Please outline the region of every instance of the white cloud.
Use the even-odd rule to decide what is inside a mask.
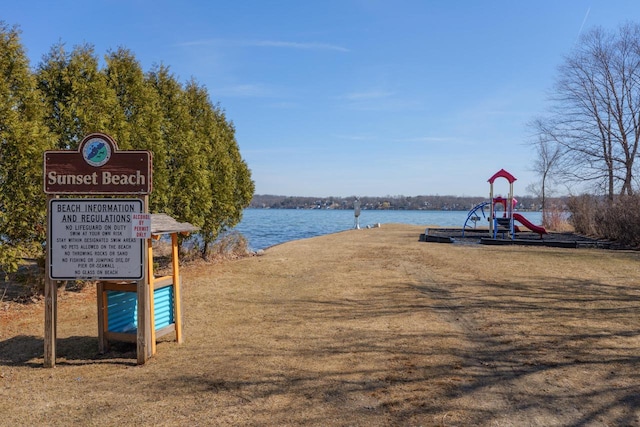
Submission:
[[[394,92],[388,91],[374,90],[363,92],[354,92],[346,94],[338,98],[352,101],[359,101],[368,100],[389,98],[396,94]]]
[[[421,137],[414,137],[393,139],[392,142],[401,143],[437,143],[454,142],[458,139],[454,137],[437,137],[423,136]]]
[[[215,88],[213,94],[217,96],[240,97],[269,97],[274,96],[274,92],[270,87],[260,84],[239,84],[235,85],[218,88]]]
[[[289,42],[285,41],[263,40],[260,41],[250,41],[244,42],[244,45],[249,46],[266,47],[287,48],[311,50],[332,50],[342,52],[348,52],[350,50],[341,46],[323,43],[311,42]]]
[[[206,46],[239,47],[264,47],[283,48],[305,50],[326,50],[342,52],[349,52],[349,49],[342,46],[332,44],[316,42],[302,42],[271,40],[240,40],[218,39],[205,39],[201,40],[196,40],[177,43],[176,46],[188,47],[193,46]]]
[[[295,102],[287,101],[282,101],[278,102],[274,102],[267,105],[267,107],[279,109],[296,109],[300,107],[299,103]]]
[[[376,139],[376,137],[371,135],[361,135],[363,134],[357,135],[336,134],[332,137],[343,140],[356,141],[371,141]]]

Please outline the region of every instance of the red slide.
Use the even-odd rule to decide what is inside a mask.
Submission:
[[[539,234],[541,236],[548,233],[544,227],[535,225],[525,218],[525,217],[518,213],[513,213],[513,219],[519,222],[532,231]]]

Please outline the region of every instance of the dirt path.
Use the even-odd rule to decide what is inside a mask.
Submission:
[[[42,306],[0,308],[0,425],[333,425],[552,426],[640,425],[640,319],[640,253],[607,251],[446,245],[418,242],[422,227],[386,224],[379,229],[357,230],[275,246],[261,256],[215,265],[195,265],[183,270],[183,303],[186,343],[180,346],[170,341],[159,343],[157,355],[144,366],[135,366],[135,356],[125,347],[106,355],[97,355],[95,296],[89,292],[61,297],[57,369],[42,369]]]

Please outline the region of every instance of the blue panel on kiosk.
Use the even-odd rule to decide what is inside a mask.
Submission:
[[[119,333],[137,333],[137,293],[125,291],[107,291],[108,323],[107,331]],[[175,323],[174,316],[174,290],[172,285],[154,290],[154,316],[155,330],[161,329]]]
[[[122,333],[136,333],[137,329],[137,292],[113,291],[107,291],[108,323],[108,331]]]
[[[155,329],[158,330],[175,323],[174,318],[174,289],[172,285],[154,290],[154,309]]]

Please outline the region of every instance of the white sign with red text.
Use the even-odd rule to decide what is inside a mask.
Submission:
[[[145,213],[137,213],[132,215],[132,224],[131,229],[132,233],[131,237],[139,239],[147,239],[151,238],[151,214]]]

